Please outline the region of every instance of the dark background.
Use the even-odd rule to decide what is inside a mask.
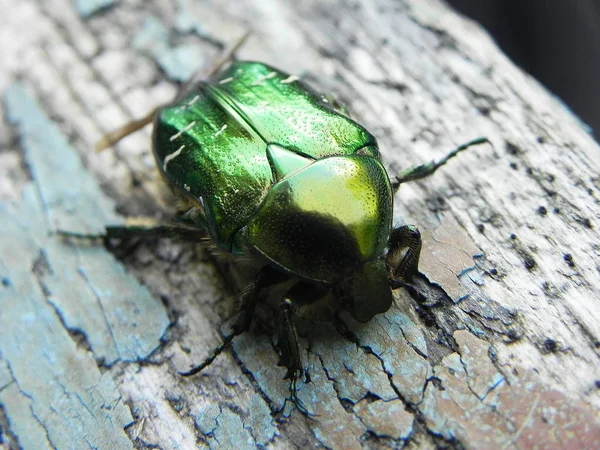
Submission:
[[[481,23],[488,31],[507,55],[518,65],[535,77],[569,106],[579,118],[593,129],[596,140],[600,140],[600,0],[447,0],[449,4],[465,15]]]

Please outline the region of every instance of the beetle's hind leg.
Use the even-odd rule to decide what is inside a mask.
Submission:
[[[254,311],[260,297],[261,292],[267,287],[280,281],[282,275],[266,266],[257,273],[254,280],[246,290],[242,294],[240,298],[240,306],[237,319],[230,333],[225,336],[222,343],[213,350],[212,354],[205,359],[201,364],[190,369],[179,374],[183,376],[191,376],[198,373],[208,366],[225,350],[229,347],[235,337],[249,329],[254,313]]]
[[[392,185],[394,192],[398,189],[401,184],[410,181],[418,180],[426,177],[432,174],[460,152],[476,145],[481,145],[486,143],[492,145],[490,141],[486,138],[478,138],[461,145],[444,156],[441,160],[415,166],[409,168],[403,171],[398,175],[396,176],[394,181],[392,181]]]
[[[199,240],[206,237],[205,229],[183,224],[161,224],[152,219],[143,217],[145,218],[128,218],[123,225],[110,225],[105,227],[105,232],[96,234],[72,232],[63,230],[59,230],[57,234],[67,239],[104,239],[117,238],[121,239],[134,238],[150,238],[167,237],[180,238],[188,240]]]

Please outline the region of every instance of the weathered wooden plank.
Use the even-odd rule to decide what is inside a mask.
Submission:
[[[0,248],[0,260],[2,283],[0,330],[0,352],[11,381],[2,395],[9,422],[19,418],[13,429],[23,447],[78,448],[85,443],[95,448],[131,448],[132,444],[123,428],[132,422],[131,411],[124,405],[110,372],[101,373],[94,359],[109,366],[118,361],[134,361],[145,358],[156,349],[169,322],[163,306],[143,287],[101,246],[77,247],[66,244],[52,232],[59,229],[95,234],[103,230],[102,222],[115,223],[114,204],[105,197],[83,167],[77,155],[66,139],[45,116],[36,102],[18,85],[4,92],[7,119],[17,125],[24,153],[33,181],[25,187],[20,202],[12,206],[3,204],[0,213],[4,233]]]
[[[100,374],[81,342],[82,334],[96,361],[112,364],[102,368],[109,398],[121,395],[136,423],[127,428],[128,446],[169,448],[270,447],[380,448],[384,446],[478,448],[591,447],[598,439],[600,323],[597,228],[599,217],[598,146],[573,115],[537,83],[514,67],[481,30],[435,1],[263,2],[242,5],[234,1],[118,2],[89,17],[66,0],[30,1],[6,3],[7,23],[1,33],[23,34],[20,40],[2,48],[0,88],[4,91],[18,75],[67,136],[56,147],[77,149],[85,166],[64,179],[99,183],[123,215],[149,214],[168,220],[174,199],[160,189],[145,131],[126,139],[112,152],[95,155],[90,150],[101,134],[171,98],[182,80],[198,68],[207,71],[223,48],[251,28],[255,34],[239,53],[240,58],[261,60],[301,76],[346,103],[354,116],[376,134],[390,173],[441,156],[447,149],[478,136],[487,136],[495,145],[466,152],[429,180],[402,187],[396,199],[396,221],[415,223],[428,232],[418,285],[429,298],[421,304],[400,290],[394,308],[363,325],[343,316],[346,332],[339,332],[332,324],[308,318],[300,323],[301,342],[313,382],[299,386],[300,400],[315,416],[309,420],[291,409],[284,369],[277,367],[268,311],[263,311],[256,330],[237,339],[232,349],[194,379],[182,379],[176,372],[202,360],[225,332],[242,278],[200,246],[164,240],[119,247],[124,266],[153,294],[149,297],[102,248],[64,246],[46,233],[44,214],[53,218],[54,201],[37,204],[21,162],[26,160],[41,200],[67,196],[83,212],[89,227],[101,227],[111,216],[100,218],[78,182],[54,183],[50,160],[31,157],[27,140],[15,141],[23,126],[2,127],[2,200],[16,200],[33,210],[28,216],[10,206],[4,210],[26,238],[20,245],[36,256],[44,248],[50,267],[70,266],[86,263],[84,274],[112,270],[69,283],[62,272],[31,271],[34,260],[23,260],[18,280],[30,281],[53,326],[48,335],[79,361],[87,357],[86,377]],[[8,368],[0,371],[0,423],[7,436],[29,449],[52,421],[38,421],[22,403],[27,392]],[[116,296],[91,295],[89,302],[68,293],[71,286],[98,293],[120,280],[144,298],[146,328],[132,306],[134,295]],[[3,368],[29,364],[14,348],[8,357],[1,342]],[[147,362],[142,362],[157,344],[166,323],[165,307],[173,324]],[[109,322],[126,331],[121,341],[110,336]],[[54,385],[43,380],[37,385],[41,395],[50,395]],[[13,315],[24,314],[27,302],[11,302]],[[19,100],[2,112],[2,117],[14,117]],[[122,413],[114,428],[122,428],[131,420]],[[101,314],[99,303],[120,314]],[[3,249],[18,245],[2,236]],[[32,342],[31,351],[40,351],[46,344]],[[61,296],[39,290],[40,282]],[[79,225],[74,212],[69,225]],[[110,438],[127,436],[118,430]]]

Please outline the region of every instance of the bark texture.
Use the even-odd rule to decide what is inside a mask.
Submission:
[[[593,448],[600,440],[600,248],[597,232],[600,216],[600,151],[586,127],[538,83],[515,67],[480,28],[436,0],[318,1],[134,1],[0,0],[5,19],[0,32],[0,88],[2,95],[0,146],[0,446],[7,448],[239,448]],[[177,374],[204,359],[226,333],[244,277],[200,243],[159,240],[120,243],[109,250],[95,244],[68,245],[51,232],[57,229],[93,233],[128,216],[145,215],[168,221],[175,203],[155,172],[147,129],[123,140],[112,152],[93,153],[94,143],[105,133],[173,98],[180,84],[199,69],[208,72],[221,52],[250,28],[254,34],[238,53],[240,59],[260,60],[302,77],[321,92],[330,92],[377,137],[389,174],[443,156],[450,148],[483,135],[494,144],[463,152],[430,179],[402,186],[395,200],[395,221],[418,225],[426,236],[417,283],[428,299],[420,303],[399,289],[394,307],[364,325],[343,316],[343,327],[310,319],[300,321],[301,345],[312,382],[299,385],[299,399],[313,417],[307,418],[291,407],[285,369],[278,367],[268,309],[263,312],[256,327],[198,376],[186,379]]]

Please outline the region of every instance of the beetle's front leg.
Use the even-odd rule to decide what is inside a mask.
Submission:
[[[477,138],[458,147],[450,152],[444,157],[441,160],[419,165],[406,169],[396,176],[392,184],[394,192],[398,190],[399,186],[403,183],[410,181],[418,180],[426,177],[432,174],[460,152],[474,146],[486,143],[491,144],[491,142],[486,138]]]
[[[386,257],[387,265],[393,268],[393,278],[405,281],[409,281],[418,270],[418,263],[422,246],[422,241],[420,233],[416,226],[412,225],[406,225],[393,229],[388,242],[388,253]]]

